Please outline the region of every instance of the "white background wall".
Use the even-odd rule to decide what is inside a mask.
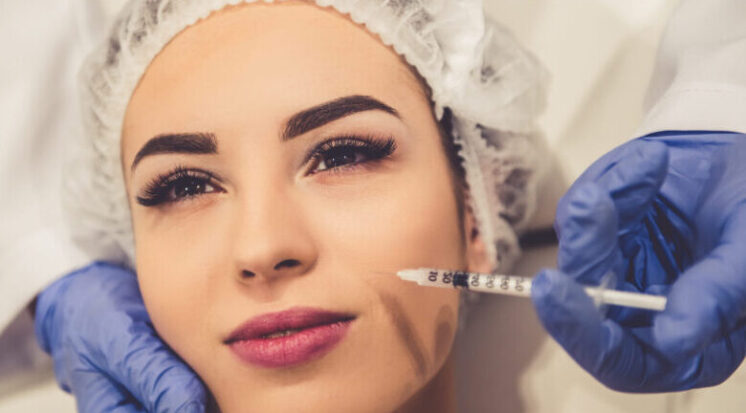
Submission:
[[[652,69],[654,57],[661,31],[678,0],[485,0],[486,8],[489,14],[509,27],[526,46],[535,53],[551,72],[553,80],[549,95],[549,103],[542,123],[548,139],[560,155],[569,178],[574,178],[601,154],[625,140],[632,138],[643,113],[643,100]]]

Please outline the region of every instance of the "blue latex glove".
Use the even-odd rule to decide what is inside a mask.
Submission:
[[[746,136],[741,134],[696,132],[666,132],[637,139],[615,149],[593,164],[573,185],[558,206],[555,227],[559,236],[558,270],[544,270],[536,279],[532,293],[534,305],[545,328],[585,370],[612,389],[634,392],[672,391],[715,385],[727,379],[743,360],[746,349],[746,330],[744,326],[746,311]],[[669,295],[666,311],[659,313],[610,307],[604,319],[577,284],[598,284],[602,276],[611,269],[616,275],[619,289]]]
[[[52,355],[57,380],[63,390],[74,393],[79,411],[92,413],[111,412],[123,413],[142,412],[201,412],[205,410],[206,392],[200,380],[156,335],[142,300],[135,275],[131,271],[105,263],[95,263],[83,269],[72,273],[58,280],[40,294],[36,307],[35,326],[37,339],[44,350]]]

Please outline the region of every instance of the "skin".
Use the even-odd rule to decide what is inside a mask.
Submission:
[[[203,379],[223,412],[455,412],[450,351],[457,326],[459,296],[456,290],[419,287],[394,276],[396,270],[424,266],[479,271],[489,270],[480,237],[462,238],[475,228],[470,212],[460,218],[451,174],[428,97],[407,63],[375,36],[335,11],[299,1],[272,4],[256,3],[226,8],[178,34],[152,61],[128,104],[122,135],[122,160],[136,240],[137,273],[144,300],[157,332]],[[305,305],[357,316],[344,340],[325,357],[291,368],[264,368],[242,362],[223,342],[238,325],[258,315]],[[342,133],[392,137],[398,148],[385,160],[347,165],[310,174],[302,159],[316,144]],[[379,110],[355,113],[283,142],[280,137],[288,117],[302,110],[348,95],[368,95],[394,108],[402,119]],[[150,182],[179,165],[206,170],[218,176],[219,189],[150,208],[139,204],[136,199]],[[164,153],[144,157],[134,169],[130,168],[136,154],[150,138],[163,133],[208,133],[216,134],[217,155]]]

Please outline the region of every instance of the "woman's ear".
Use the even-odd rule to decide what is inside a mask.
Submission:
[[[464,231],[466,246],[467,271],[471,272],[488,273],[492,270],[487,254],[485,243],[478,229],[474,215],[467,201],[464,210]]]

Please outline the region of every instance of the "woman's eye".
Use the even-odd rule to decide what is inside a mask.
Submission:
[[[172,193],[171,199],[174,200],[184,198],[192,197],[203,193],[214,192],[214,187],[207,182],[194,178],[184,178],[174,183],[172,187]]]
[[[137,202],[144,206],[154,206],[166,203],[173,203],[188,200],[206,194],[220,191],[221,190],[215,182],[215,178],[209,173],[198,170],[188,170],[177,168],[177,170],[163,176],[157,178],[146,187],[142,194],[137,197]]]
[[[309,173],[312,174],[344,167],[353,167],[356,165],[385,158],[392,154],[396,148],[395,142],[392,138],[384,140],[367,138],[351,137],[344,137],[329,140],[319,145],[313,152],[314,163]]]
[[[339,167],[344,165],[358,163],[365,159],[365,155],[360,153],[360,151],[355,148],[349,147],[344,147],[340,148],[335,148],[322,155],[319,163],[314,172],[318,172],[329,169]]]

